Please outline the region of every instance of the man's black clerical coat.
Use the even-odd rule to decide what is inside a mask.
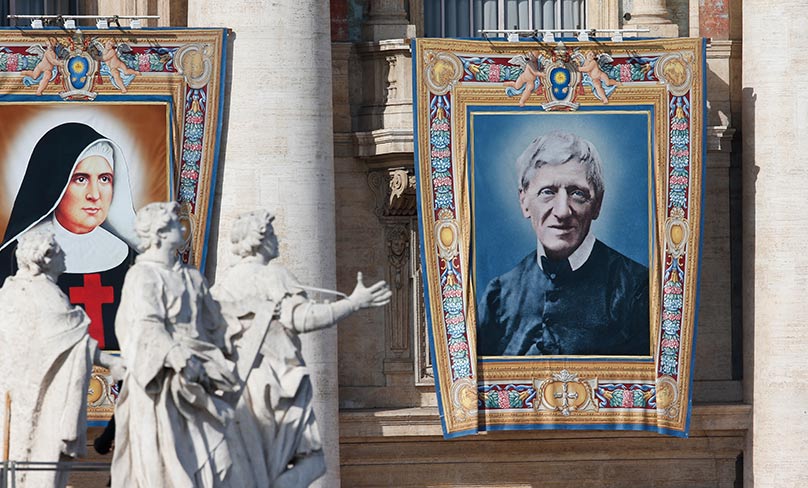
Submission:
[[[566,260],[559,263],[542,258],[543,268],[538,265],[536,252],[531,252],[514,269],[490,281],[478,306],[477,339],[477,351],[480,356],[565,355],[650,355],[649,300],[649,282],[648,269],[597,240],[588,259],[581,267],[573,271]]]

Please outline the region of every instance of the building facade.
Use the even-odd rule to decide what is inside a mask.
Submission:
[[[330,467],[320,486],[359,486],[799,487],[808,484],[804,436],[808,434],[806,350],[808,334],[801,321],[808,310],[803,291],[808,262],[801,246],[808,229],[802,198],[807,177],[804,160],[808,119],[803,63],[797,62],[807,32],[802,27],[808,2],[693,0],[591,0],[568,2],[588,28],[648,27],[654,36],[707,37],[707,146],[700,309],[690,438],[680,439],[646,433],[582,431],[495,432],[447,441],[442,438],[424,324],[414,190],[410,37],[437,32],[462,34],[486,23],[474,20],[474,7],[504,25],[524,10],[535,23],[544,2],[506,0],[302,0],[273,2],[192,0],[80,0],[79,13],[161,15],[158,25],[232,28],[223,156],[217,186],[207,273],[211,281],[226,264],[223,251],[230,222],[240,211],[262,206],[276,212],[282,261],[307,283],[349,291],[359,270],[370,279],[387,279],[395,294],[390,307],[362,312],[329,331],[313,334],[303,346],[314,375],[318,411]],[[453,14],[466,20],[448,26]]]

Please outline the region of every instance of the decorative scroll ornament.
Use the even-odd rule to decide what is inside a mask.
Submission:
[[[406,169],[396,169],[390,171],[390,183],[389,181],[390,192],[389,205],[392,206],[393,202],[404,195],[405,191],[409,191],[414,192],[416,184],[415,180],[415,176],[410,174]]]
[[[189,87],[196,89],[204,87],[209,81],[212,70],[212,63],[207,45],[197,44],[188,44],[179,48],[175,55],[175,62],[177,67],[177,71],[184,76]]]
[[[478,396],[476,384],[472,379],[461,379],[452,384],[450,395],[455,408],[454,415],[456,421],[462,422],[468,419],[476,417],[478,413],[477,408]]]
[[[685,253],[687,243],[690,232],[688,221],[679,217],[673,216],[666,221],[665,237],[668,249],[672,256],[677,259]]]
[[[676,382],[671,376],[661,376],[657,379],[656,400],[658,416],[669,418],[677,418],[679,411],[679,390]]]
[[[593,401],[594,395],[594,390],[597,386],[597,379],[579,379],[577,375],[565,369],[549,378],[542,381],[536,380],[534,382],[540,400],[536,405],[537,411],[553,411],[560,412],[563,416],[568,416],[577,411],[598,411],[597,403]]]
[[[430,92],[436,95],[442,95],[448,93],[462,76],[464,72],[462,63],[455,54],[444,52],[429,51],[425,53],[425,80]]]
[[[666,83],[671,94],[678,96],[686,95],[692,87],[693,75],[691,66],[693,62],[689,53],[675,53],[661,57],[656,65],[656,76],[664,83]]]
[[[435,234],[437,237],[437,244],[439,251],[439,256],[446,260],[451,260],[458,255],[458,244],[459,228],[450,211],[441,211],[439,219],[435,227]]]

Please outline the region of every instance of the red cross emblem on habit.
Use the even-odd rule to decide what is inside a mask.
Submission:
[[[91,337],[97,340],[100,348],[104,348],[104,328],[102,310],[102,305],[108,303],[113,303],[114,299],[113,291],[113,287],[109,286],[102,286],[99,272],[93,274],[84,274],[84,285],[80,287],[69,287],[69,298],[71,303],[84,305],[84,309],[90,319],[89,333]]]

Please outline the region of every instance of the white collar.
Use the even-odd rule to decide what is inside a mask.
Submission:
[[[50,225],[56,241],[65,253],[65,273],[92,273],[104,271],[114,268],[122,263],[127,257],[129,253],[128,245],[108,231],[99,226],[86,234],[76,234],[69,231],[59,224],[56,218],[52,216],[43,220],[41,225]]]
[[[571,269],[574,271],[580,268],[587,261],[590,256],[596,240],[594,236],[590,231],[578,247],[568,258]],[[540,268],[543,270],[541,258],[546,256],[544,248],[540,241],[537,241],[537,261]]]

